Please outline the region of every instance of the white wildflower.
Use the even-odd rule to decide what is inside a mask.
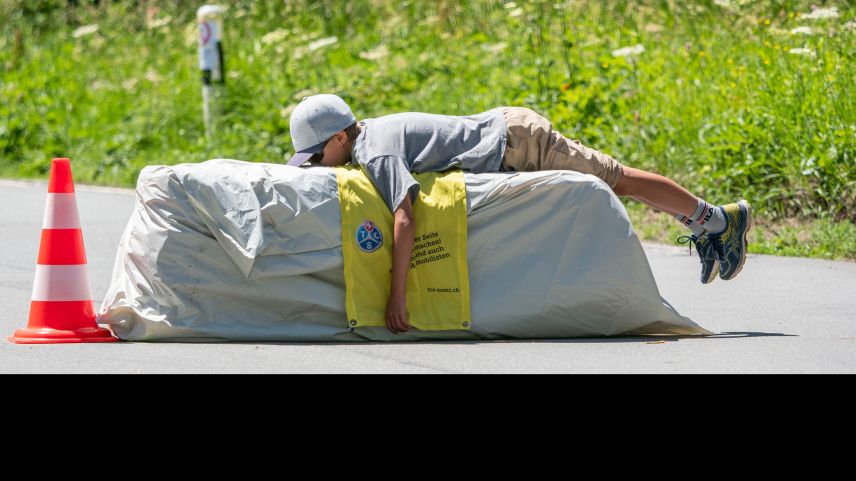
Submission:
[[[843,25],[843,28],[846,30],[852,30],[856,29],[856,21],[849,21]]]
[[[644,51],[644,45],[638,44],[634,46],[625,47],[618,49],[612,52],[612,57],[627,57],[640,54]]]
[[[309,52],[337,43],[338,38],[334,36],[334,37],[321,38],[310,43],[308,45],[300,46],[294,49],[292,53],[294,58],[298,59],[303,57]],[[306,39],[312,35],[304,35],[300,40]],[[285,46],[283,45],[277,46],[277,51],[280,52],[280,48]]]
[[[492,45],[483,45],[482,48],[486,51],[492,53],[498,53],[504,50],[507,46],[508,45],[504,42],[500,42]]]
[[[144,76],[145,79],[153,83],[157,83],[163,80],[163,77],[157,73],[157,72],[152,69],[149,69]]]
[[[831,7],[829,8],[814,8],[810,14],[802,15],[801,18],[804,19],[816,19],[835,18],[839,17],[839,15],[837,7]]]
[[[88,25],[80,27],[74,30],[72,34],[73,38],[79,38],[88,35],[92,34],[98,31],[99,27],[96,23],[91,25]]]
[[[310,39],[315,38],[316,38],[321,34],[317,32],[308,32],[310,33],[306,33],[294,41],[297,42],[303,42]]]
[[[806,26],[803,26],[792,29],[790,32],[792,35],[802,34],[806,35],[810,35],[814,34],[814,32],[811,27]]]
[[[155,29],[163,27],[168,25],[171,21],[173,17],[168,16],[158,19],[152,19],[147,21],[147,29]]]
[[[337,43],[338,38],[334,36],[320,39],[310,43],[307,47],[309,51],[312,51]]]
[[[290,34],[290,30],[286,29],[279,29],[266,33],[260,40],[262,44],[268,44],[275,43],[279,42],[283,40]]]
[[[719,6],[727,8],[731,8],[732,6],[731,1],[729,0],[715,0],[714,3]]]
[[[514,2],[508,2],[504,4],[504,8],[507,9],[512,9],[516,7],[518,5]]]
[[[523,8],[517,8],[509,12],[509,16],[513,17],[517,17],[523,14],[524,12]]]
[[[389,53],[387,46],[383,44],[373,49],[365,52],[359,52],[359,57],[368,60],[378,60],[382,58],[387,56]]]
[[[807,55],[811,57],[815,57],[815,52],[810,49],[806,48],[794,48],[789,50],[789,54],[800,55]]]
[[[113,88],[113,85],[108,82],[100,80],[97,80],[90,84],[90,89],[94,91],[96,90],[111,89]]]

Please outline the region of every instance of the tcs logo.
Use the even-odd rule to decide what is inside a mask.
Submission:
[[[378,249],[383,245],[383,237],[378,227],[371,221],[367,220],[356,229],[356,239],[358,247],[364,252],[369,253],[375,252]]]

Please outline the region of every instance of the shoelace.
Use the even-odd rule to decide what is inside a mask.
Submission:
[[[702,238],[706,238],[720,256],[720,258],[724,256],[724,251],[725,251],[723,243],[719,241],[716,241],[706,234],[704,234],[693,239],[694,236],[684,235],[676,239],[679,244],[688,244],[690,256],[692,253],[692,245],[696,244],[697,250],[698,248],[697,242]]]
[[[688,244],[689,249],[689,253],[691,256],[692,252],[692,246],[694,242],[693,236],[685,235],[677,238],[677,242],[680,244]]]

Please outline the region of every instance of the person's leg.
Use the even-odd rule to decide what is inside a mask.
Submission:
[[[622,166],[622,173],[613,189],[618,196],[630,196],[638,199],[650,206],[671,214],[681,214],[688,217],[692,215],[696,209],[698,202],[697,198],[674,181],[661,175],[644,171],[626,166]]]
[[[691,231],[696,238],[708,232],[717,232],[723,230],[725,225],[722,213],[706,202],[696,197],[672,180],[660,175],[625,166],[607,154],[584,146],[577,140],[568,139],[549,125],[545,118],[541,123],[546,124],[551,131],[545,139],[546,143],[541,149],[542,158],[540,170],[572,170],[597,176],[611,187],[616,194],[630,196],[655,209],[668,213]]]
[[[695,245],[701,265],[701,274],[700,279],[703,284],[712,282],[720,271],[720,265],[715,252],[715,248],[706,235],[707,231],[704,227],[692,222],[690,218],[672,210],[673,205],[665,206],[639,194],[635,194],[630,197],[653,208],[667,213],[676,219],[692,231],[692,236],[678,236],[677,243],[682,244]],[[655,176],[653,183],[660,181],[655,177],[661,177],[666,180],[666,189],[673,189],[676,184],[681,191],[686,192],[682,187],[667,178],[635,169],[624,166],[623,168],[631,177],[638,172]],[[627,183],[633,185],[633,181],[628,181],[627,177],[623,182],[619,181],[614,190],[617,194],[627,187]],[[654,197],[660,199],[659,195]]]
[[[649,206],[658,211],[666,213],[673,216],[681,215],[669,209],[657,204],[649,199],[643,197],[638,195],[632,195],[631,198],[642,204],[645,204]]]
[[[691,239],[696,245],[703,266],[702,273],[702,283],[708,283],[714,279],[715,264],[718,264],[719,277],[726,280],[734,278],[742,269],[745,261],[748,244],[746,236],[751,226],[751,206],[744,200],[722,206],[714,206],[701,199],[696,197],[672,180],[660,175],[628,167],[622,165],[622,173],[612,190],[618,195],[627,195],[640,200],[651,207],[673,213],[674,217],[692,230],[694,234]]]
[[[746,233],[751,225],[751,208],[745,200],[722,206],[714,206],[695,196],[672,180],[660,175],[624,166],[607,154],[584,146],[577,140],[570,139],[553,129],[549,120],[530,110],[520,118],[521,138],[530,138],[525,151],[513,156],[528,160],[521,163],[525,170],[572,170],[593,175],[601,179],[618,195],[626,195],[637,198],[653,208],[669,213],[694,233],[691,237],[685,236],[695,242],[702,264],[702,282],[707,283],[715,278],[717,269],[722,279],[731,279],[742,269],[747,248]]]
[[[710,227],[708,220],[714,215],[712,206],[690,194],[687,190],[666,177],[621,165],[618,161],[606,154],[582,145],[579,141],[565,138],[560,132],[552,131],[544,150],[546,154],[541,167],[547,169],[567,169],[594,175],[604,181],[618,195],[627,195],[655,209],[668,213],[691,231],[693,235],[678,237],[678,243],[691,243],[695,245],[701,264],[701,283],[711,283],[722,270],[715,251],[717,246],[708,239],[706,227]],[[701,224],[693,221],[702,220]]]
[[[522,171],[539,170],[571,170],[593,175],[601,179],[618,195],[626,195],[637,198],[647,205],[670,214],[694,233],[694,237],[699,238],[706,234],[722,233],[727,225],[725,208],[714,206],[695,196],[672,180],[660,175],[621,165],[616,159],[602,152],[587,147],[578,141],[566,137],[560,132],[552,128],[552,122],[533,110],[521,107],[509,107],[503,109],[508,129],[506,149],[501,169]],[[728,204],[734,208],[738,204]]]
[[[622,166],[622,173],[612,190],[618,195],[636,197],[651,207],[668,212],[698,235],[706,230],[712,233],[722,232],[727,226],[726,219],[722,210],[693,195],[684,188],[672,180],[661,175],[625,166]]]
[[[703,227],[695,223],[687,216],[675,212],[670,209],[639,195],[629,196],[640,203],[645,204],[660,212],[668,214],[677,220],[686,227],[691,230],[694,236],[700,237],[706,234],[707,230]]]

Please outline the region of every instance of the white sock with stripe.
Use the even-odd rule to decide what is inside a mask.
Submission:
[[[688,218],[695,224],[705,229],[711,234],[718,234],[725,230],[727,225],[727,221],[722,210],[718,207],[710,204],[699,198],[697,207],[695,212]]]
[[[690,218],[680,214],[673,216],[686,227],[691,230],[693,234],[697,237],[699,237],[707,232],[705,228],[700,226],[694,222],[690,220]]]

